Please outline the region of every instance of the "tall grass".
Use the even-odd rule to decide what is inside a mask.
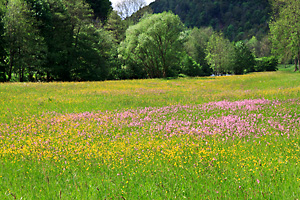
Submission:
[[[280,72],[257,73],[241,76],[217,77],[168,80],[163,79],[74,83],[16,83],[0,84],[0,199],[164,199],[283,199],[298,199],[300,194],[300,152],[299,128],[300,122],[299,97],[299,73]]]
[[[255,73],[242,76],[214,77],[187,79],[165,80],[161,79],[143,80],[119,81],[95,82],[67,83],[20,83],[0,84],[0,121],[8,123],[15,117],[25,117],[35,115],[40,115],[47,112],[70,113],[76,113],[88,111],[100,111],[135,108],[172,105],[199,104],[213,101],[228,100],[234,101],[235,100],[260,98],[277,99],[286,99],[298,97],[299,87],[299,73],[271,72],[269,73]]]

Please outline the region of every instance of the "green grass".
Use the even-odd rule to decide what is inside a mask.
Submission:
[[[291,73],[289,72],[294,72],[295,68],[295,65],[293,64],[282,64],[278,66],[278,70],[284,72],[286,72]]]
[[[126,109],[154,106],[161,106],[181,104],[199,104],[212,101],[250,99],[256,98],[283,99],[298,97],[299,73],[287,73],[280,71],[281,72],[259,73],[255,73],[243,76],[195,78],[189,79],[163,80],[159,79],[147,80],[115,81],[78,83],[10,83],[0,84],[0,121],[8,123],[15,117],[25,117],[33,115],[39,115],[47,112],[70,113],[75,113],[88,111]]]
[[[255,73],[242,76],[191,78],[168,80],[161,79],[73,83],[0,83],[0,199],[7,199],[176,199],[298,199],[300,195],[300,145],[299,134],[300,126],[299,87],[300,75],[281,68],[278,72]]]

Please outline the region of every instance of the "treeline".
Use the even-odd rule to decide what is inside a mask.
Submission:
[[[219,75],[226,74],[241,74],[256,71],[276,70],[277,61],[275,57],[269,57],[271,52],[270,42],[267,38],[259,39],[253,37],[249,40],[232,42],[223,34],[210,28],[197,28],[189,29],[182,22],[178,15],[168,12],[153,14],[149,7],[145,7],[123,21],[118,13],[111,10],[111,6],[108,0],[99,1],[85,0],[66,0],[62,1],[52,0],[12,0],[2,1],[1,8],[0,41],[1,45],[0,54],[0,81],[88,81],[145,78],[155,78],[185,76],[205,76],[213,74]]]
[[[62,1],[52,0],[1,0],[1,24],[0,28],[1,36],[0,41],[1,45],[0,54],[1,61],[0,70],[0,81],[36,81],[40,80],[45,81],[58,80],[62,81],[81,80],[105,80],[110,66],[109,61],[113,44],[111,35],[101,27],[101,21],[107,20],[107,16],[111,10],[111,3],[107,0],[98,1],[90,0],[66,0]]]
[[[226,38],[235,41],[250,39],[253,35],[260,39],[263,38],[268,30],[268,22],[271,15],[271,6],[268,0],[216,0],[212,1],[202,0],[157,0],[150,5],[154,12],[155,13],[160,13],[164,11],[171,11],[178,15],[187,27],[200,27],[207,26],[211,27],[216,31],[222,31]]]

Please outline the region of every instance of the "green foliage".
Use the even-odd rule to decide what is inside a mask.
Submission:
[[[71,48],[67,51],[71,58],[68,64],[71,68],[69,71],[69,75],[71,80],[105,80],[108,73],[107,61],[109,57],[112,46],[112,39],[108,33],[104,29],[95,27],[92,23],[92,12],[87,4],[81,0],[72,0],[68,1],[65,1],[65,6],[69,17],[71,22],[72,39],[72,43]],[[63,78],[69,78],[68,76]]]
[[[274,8],[274,12],[272,20],[270,23],[270,37],[273,46],[272,50],[275,55],[279,56],[279,60],[287,60],[295,58],[299,64],[299,70],[300,68],[300,23],[299,25],[300,17],[300,6],[299,1],[295,0],[274,0],[273,3]],[[295,70],[298,68],[296,64]]]
[[[25,81],[25,74],[28,73],[28,78],[32,79],[34,73],[39,70],[39,68],[45,60],[45,56],[47,52],[47,47],[44,41],[44,38],[40,36],[37,19],[33,18],[30,9],[26,2],[18,0],[9,0],[7,7],[7,11],[4,17],[5,37],[7,44],[7,49],[9,58],[8,65],[9,63],[9,68],[7,73],[8,77],[8,82],[11,78],[13,72],[18,73],[19,81]]]
[[[7,45],[6,50],[8,54],[7,60],[8,66],[6,70],[8,80],[12,80],[12,75],[18,77],[20,81],[29,80],[29,81],[46,80],[48,81],[55,80],[69,81],[74,80],[105,80],[108,74],[111,57],[114,45],[113,40],[109,33],[102,28],[100,23],[96,23],[93,19],[93,10],[90,9],[90,5],[83,0],[66,0],[62,1],[50,0],[27,0],[28,3],[15,0],[9,0],[7,8],[10,11],[5,14],[5,33]]]
[[[259,42],[255,36],[253,36],[246,44],[249,49],[253,54],[255,57],[260,57],[262,56],[258,56],[259,52]]]
[[[274,71],[278,70],[277,65],[278,67],[278,59],[274,56],[269,56],[271,57],[267,57],[257,58],[256,61],[255,71],[259,72],[266,71]]]
[[[137,11],[132,14],[131,16],[126,18],[125,21],[127,21],[129,23],[135,24],[139,22],[141,18],[142,19],[145,15],[153,14],[153,11],[150,6],[145,6],[143,7]]]
[[[109,80],[122,80],[131,79],[133,74],[133,71],[129,68],[124,68],[117,66],[119,67],[116,67],[112,68],[108,77]]]
[[[0,82],[5,82],[6,80],[6,76],[7,64],[5,61],[7,54],[5,49],[6,43],[4,35],[4,31],[5,32],[3,19],[5,12],[6,9],[4,3],[5,5],[5,0],[0,0]]]
[[[116,11],[112,11],[110,14],[104,27],[105,27],[106,30],[110,32],[110,33],[114,39],[116,43],[121,44],[119,43],[125,39],[125,34],[128,27],[126,21],[122,20],[120,16],[118,15]]]
[[[78,36],[77,40],[77,44],[74,48],[73,55],[76,60],[73,61],[72,70],[72,80],[90,80],[88,81],[104,80],[106,79],[109,71],[109,63],[108,61],[110,57],[112,46],[112,38],[105,30],[101,29],[96,29],[92,24],[82,28]]]
[[[232,61],[232,55],[234,54],[234,50],[232,45],[229,41],[229,40],[224,38],[222,34],[218,33],[213,33],[209,39],[206,50],[206,60],[213,70],[214,74],[219,75],[221,75],[230,72],[230,69]]]
[[[104,22],[107,18],[112,9],[111,2],[108,0],[86,0],[86,2],[90,5],[94,12],[94,17],[95,19],[98,18],[102,21]]]
[[[220,75],[227,73],[241,74],[254,71],[274,70],[273,59],[265,61],[265,58],[254,68],[254,57],[265,57],[270,56],[270,42],[263,32],[268,16],[264,14],[269,8],[269,2],[251,0],[246,2],[238,0],[232,1],[226,0],[206,1],[202,0],[198,2],[177,0],[168,1],[164,0],[157,1],[143,8],[123,21],[116,11],[110,12],[111,4],[108,0],[64,0],[60,1],[52,0],[1,0],[0,5],[0,81],[92,81],[110,79],[128,79],[177,77],[179,73],[191,76],[205,76],[214,73]],[[274,16],[271,23],[271,33],[270,38],[273,43],[273,52],[279,55],[280,62],[290,62],[293,57],[297,64],[300,57],[299,40],[300,30],[298,25],[299,9],[293,0],[274,0]],[[160,9],[170,8],[175,14],[168,12],[152,14],[152,7],[156,13]],[[180,19],[184,21],[187,26],[212,26],[187,30]],[[243,42],[238,42],[235,47],[228,41],[241,39],[252,38]],[[136,4],[138,8],[144,1],[125,1]],[[256,23],[259,17],[261,23]],[[159,9],[156,5],[162,5]],[[220,30],[217,34],[214,30]],[[293,9],[289,4],[294,5]]]
[[[235,44],[234,50],[234,54],[232,66],[231,71],[232,69],[232,73],[237,74],[243,74],[246,69],[246,72],[252,72],[254,71],[255,59],[252,53],[249,49],[245,44],[245,43],[240,41]]]
[[[200,64],[197,63],[192,57],[188,56],[187,55],[183,61],[182,73],[189,76],[200,76],[204,74],[202,73]]]
[[[183,74],[194,77],[197,76],[208,76],[212,74],[212,72],[211,68],[204,66],[202,66],[198,63],[190,56],[186,55],[183,60],[182,63],[182,68],[181,70]]]
[[[249,40],[245,42],[246,45],[253,54],[254,56],[258,58],[259,57],[267,57],[271,55],[271,43],[268,37],[268,35],[265,36],[259,40],[254,36]]]
[[[202,69],[202,75],[211,75],[212,72],[210,67],[205,58],[206,56],[206,52],[207,44],[211,35],[213,34],[213,32],[212,28],[203,28],[197,29],[199,28],[193,28],[188,35],[186,42],[184,43],[184,47],[188,55],[192,57],[197,63],[199,63]]]
[[[193,1],[195,0],[160,0],[150,4],[150,6],[156,14],[165,11],[171,11],[180,16],[183,23],[189,27],[196,27],[211,26],[216,31],[222,31],[226,37],[232,41],[237,41],[251,38],[253,36],[257,36],[258,38],[262,38],[268,30],[268,26],[267,22],[270,17],[271,7],[268,0],[250,0],[246,1],[242,0],[217,0],[213,1],[201,0]]]
[[[145,17],[137,24],[130,27],[129,28],[126,33],[126,37],[125,41],[121,43],[119,51],[125,61],[125,64],[130,63],[134,63],[135,66],[141,66],[150,78],[159,77],[164,77],[173,76],[177,74],[179,70],[180,60],[182,53],[182,42],[181,32],[183,31],[184,27],[179,18],[179,17],[171,13],[165,13],[150,15]]]
[[[70,61],[68,61],[72,58],[69,52],[71,48],[72,44],[72,31],[70,21],[67,10],[62,2],[58,2],[54,0],[48,0],[48,6],[46,6],[47,12],[46,16],[41,19],[43,22],[43,26],[41,27],[42,33],[46,41],[48,47],[47,62],[44,66],[44,71],[41,73],[46,73],[46,81],[57,80],[71,80],[71,76],[69,72],[71,70]]]

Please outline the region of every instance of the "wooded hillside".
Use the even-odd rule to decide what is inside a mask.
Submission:
[[[164,11],[171,11],[175,14],[179,15],[184,24],[189,27],[197,27],[210,26],[217,31],[221,30],[227,38],[228,38],[232,41],[237,41],[245,39],[249,39],[253,36],[260,38],[264,36],[268,30],[268,23],[271,11],[271,7],[268,0],[157,0],[149,5],[153,9],[154,13],[160,13]]]

